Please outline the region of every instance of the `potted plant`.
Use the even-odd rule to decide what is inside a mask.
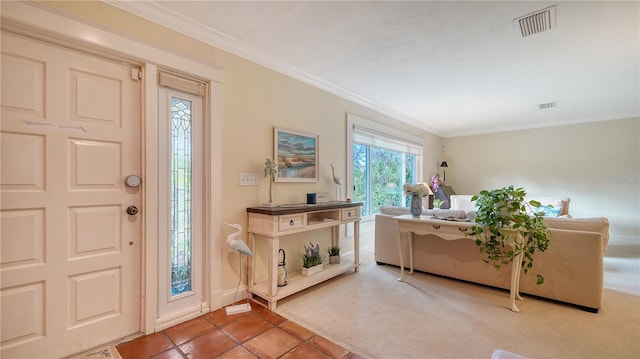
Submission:
[[[329,256],[329,263],[332,264],[340,264],[340,247],[338,246],[332,246],[327,249]]]
[[[476,202],[477,212],[475,224],[467,235],[476,237],[475,242],[480,248],[480,252],[486,255],[486,262],[490,263],[497,269],[511,262],[522,254],[522,267],[526,275],[533,266],[534,256],[535,251],[544,252],[548,247],[551,236],[543,221],[543,213],[535,210],[531,210],[533,215],[527,214],[527,209],[535,209],[541,206],[537,201],[525,201],[526,193],[524,189],[510,186],[490,191],[484,190],[473,196],[472,200]],[[541,284],[545,281],[543,275],[537,274],[537,284]]]
[[[417,184],[411,184],[407,183],[403,185],[403,190],[406,196],[411,196],[410,208],[411,214],[415,217],[421,216],[422,211],[422,198],[429,195],[429,189],[424,185],[419,183]]]
[[[308,248],[305,244],[304,248],[305,252],[303,255],[303,262],[302,275],[309,276],[318,272],[323,269],[321,256],[319,244],[314,245],[310,241],[310,245]]]
[[[433,202],[433,208],[436,209],[440,209],[440,207],[443,203],[444,202],[440,199],[434,199]]]
[[[267,158],[265,161],[265,166],[263,172],[265,177],[269,177],[269,202],[262,205],[265,207],[277,207],[277,204],[273,202],[272,195],[272,185],[274,181],[274,177],[277,173],[277,164],[272,160]]]

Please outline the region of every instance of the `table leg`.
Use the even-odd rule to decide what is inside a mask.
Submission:
[[[400,277],[396,280],[400,281],[404,281],[404,264],[402,247],[401,238],[402,233],[399,228],[397,234],[397,245],[400,262]]]
[[[359,220],[354,222],[354,260],[355,272],[359,272],[359,268],[360,264],[359,259]]]
[[[414,256],[413,251],[414,237],[414,233],[412,232],[408,232],[407,235],[408,239],[409,253],[409,257],[410,267],[409,274],[414,274]]]
[[[515,302],[516,298],[522,300],[519,294],[519,282],[521,267],[522,258],[522,254],[513,259],[512,268],[511,278],[510,293],[510,309],[515,312],[520,312],[520,311]]]
[[[268,270],[267,277],[267,292],[270,297],[276,296],[277,290],[278,260],[279,241],[279,237],[269,237],[268,242],[268,251],[269,255],[267,261],[267,266]],[[270,308],[272,303],[269,303]]]

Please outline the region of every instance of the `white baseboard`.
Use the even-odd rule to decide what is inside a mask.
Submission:
[[[186,310],[165,317],[157,318],[155,326],[155,332],[159,332],[165,329],[170,327],[184,322],[210,312],[211,310],[208,304],[202,303],[201,305],[186,309]]]
[[[233,289],[223,292],[222,297],[222,306],[220,307],[224,307],[233,304],[234,297],[236,290],[234,287]],[[238,290],[238,293],[236,298],[236,302],[243,300],[247,298],[248,298],[248,293],[246,285],[242,285]]]

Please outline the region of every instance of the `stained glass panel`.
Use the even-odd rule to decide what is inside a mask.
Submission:
[[[170,138],[171,148],[170,210],[171,228],[171,292],[173,297],[191,290],[192,282],[191,272],[192,256],[192,223],[191,219],[192,209],[192,136],[191,128],[192,122],[191,110],[193,104],[188,100],[172,97],[170,110],[171,124]]]

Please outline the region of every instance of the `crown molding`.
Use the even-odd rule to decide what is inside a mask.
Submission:
[[[108,4],[191,37],[215,47],[251,61],[330,93],[381,113],[408,124],[440,136],[443,136],[440,130],[429,128],[414,118],[392,108],[343,88],[299,69],[239,40],[201,24],[196,23],[180,14],[165,8],[156,2],[148,1],[121,1],[103,0]]]

